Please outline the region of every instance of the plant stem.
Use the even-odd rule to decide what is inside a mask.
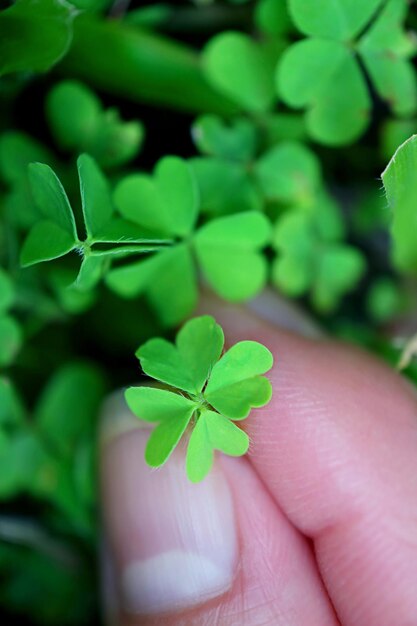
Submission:
[[[213,89],[206,80],[201,69],[198,55],[194,50],[163,37],[139,29],[117,20],[104,20],[84,15],[77,18],[74,25],[74,38],[70,51],[58,66],[58,71],[63,75],[80,79],[97,88],[140,102],[149,102],[195,113],[201,111],[229,115],[237,112],[238,107]]]

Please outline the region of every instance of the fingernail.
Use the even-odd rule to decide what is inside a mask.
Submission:
[[[238,552],[232,497],[229,487],[220,468],[216,466],[202,483],[192,485],[185,476],[185,446],[180,446],[161,469],[150,469],[144,462],[144,451],[149,432],[142,429],[127,430],[106,443],[103,455],[103,471],[102,476],[105,526],[118,572],[118,586],[124,610],[133,614],[153,614],[171,612],[198,604],[226,592],[233,584]]]

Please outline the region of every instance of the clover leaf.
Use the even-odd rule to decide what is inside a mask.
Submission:
[[[382,178],[388,202],[393,214],[392,224],[390,229],[392,240],[392,259],[396,268],[405,272],[415,274],[417,270],[417,215],[415,203],[415,194],[417,190],[416,178],[417,164],[417,135],[413,135],[398,148],[382,174]]]
[[[143,125],[139,121],[125,122],[120,120],[118,111],[114,109],[105,110],[97,96],[83,84],[76,81],[63,81],[54,87],[48,95],[46,106],[47,117],[53,134],[59,146],[66,150],[77,152],[86,152],[96,159],[102,167],[113,167],[122,165],[136,156],[141,146],[144,135]]]
[[[277,93],[288,105],[295,108],[307,108],[306,122],[310,135],[319,142],[330,145],[340,145],[352,142],[363,133],[369,122],[371,99],[362,66],[363,65],[378,94],[397,115],[409,115],[417,109],[417,88],[415,76],[409,57],[414,52],[414,46],[402,30],[407,11],[407,0],[389,0],[383,5],[383,0],[373,0],[365,3],[337,0],[330,3],[323,0],[311,3],[306,0],[290,0],[289,9],[296,26],[309,37],[290,46],[278,64],[276,78]]]
[[[47,148],[27,134],[17,131],[7,131],[0,136],[0,177],[7,187],[8,192],[4,199],[4,204],[8,219],[17,226],[23,228],[30,228],[37,219],[38,215],[33,207],[28,174],[28,165],[33,161],[46,162],[53,162],[52,156]]]
[[[218,216],[247,211],[261,210],[262,206],[262,196],[257,184],[245,163],[231,161],[224,158],[206,156],[208,157],[195,157],[189,160],[189,164],[196,179],[199,190],[201,207],[201,212],[213,216]]]
[[[21,253],[21,265],[27,266],[61,257],[72,251],[81,252],[83,259],[81,269],[77,282],[81,289],[91,288],[101,276],[106,266],[115,257],[148,252],[166,242],[162,235],[151,232],[115,215],[109,187],[106,179],[92,157],[85,154],[78,158],[78,169],[83,219],[87,238],[83,241],[79,239],[73,210],[60,180],[51,168],[46,164],[34,163],[29,166],[29,179],[32,193],[39,217],[26,238]]]
[[[67,51],[70,45],[72,37],[72,25],[76,12],[73,6],[64,0],[17,0],[10,7],[0,12],[0,75],[16,72],[34,71],[39,72],[45,71],[58,61]]]
[[[344,243],[342,225],[331,199],[324,196],[318,198],[316,207],[309,210],[296,208],[287,213],[277,221],[272,244],[278,254],[272,266],[272,282],[284,293],[293,297],[301,296],[309,292],[314,308],[323,313],[328,313],[334,310],[343,296],[355,287],[364,272],[365,264],[362,254],[355,248]]]
[[[231,31],[222,33],[212,38],[206,46],[203,52],[203,69],[209,82],[222,93],[230,98],[245,110],[255,113],[261,113],[269,109],[272,105],[274,100],[273,61],[267,51],[245,34]]]
[[[162,338],[149,339],[136,353],[145,374],[169,386],[169,390],[142,386],[129,388],[126,392],[126,400],[133,413],[142,420],[157,424],[148,441],[145,453],[145,461],[152,467],[159,467],[165,463],[190,425],[192,425],[187,452],[186,467],[188,478],[193,482],[200,482],[211,469],[215,449],[232,456],[241,456],[247,452],[249,441],[247,434],[235,425],[232,421],[246,418],[253,407],[261,407],[269,402],[272,392],[270,381],[262,376],[273,366],[273,357],[267,348],[255,341],[240,341],[221,356],[224,343],[223,331],[211,316],[201,316],[188,321],[178,333],[175,345]]]
[[[140,226],[158,229],[175,241],[172,245],[143,260],[111,270],[106,277],[107,286],[123,297],[133,297],[145,293],[164,325],[175,325],[191,313],[197,302],[197,260],[198,267],[213,289],[224,298],[235,301],[241,301],[253,297],[265,284],[267,276],[267,263],[261,251],[269,240],[270,228],[267,218],[262,214],[252,211],[221,217],[196,228],[200,207],[197,186],[190,166],[182,159],[175,157],[165,157],[157,164],[153,176],[135,174],[127,177],[120,182],[115,191],[115,203],[122,215]]]
[[[317,156],[303,144],[295,141],[283,141],[267,151],[258,159],[254,167],[254,173],[265,198],[270,201],[278,201],[284,203],[295,203],[300,204],[311,201],[320,187],[321,181],[321,168]]]
[[[222,158],[233,161],[244,162],[250,161],[254,156],[257,146],[257,132],[255,126],[248,120],[244,118],[237,118],[233,120],[227,125],[220,117],[213,115],[205,115],[198,118],[195,122],[192,128],[192,133],[194,141],[201,153]]]

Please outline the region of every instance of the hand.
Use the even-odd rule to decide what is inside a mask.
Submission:
[[[108,403],[104,418],[101,473],[105,538],[105,570],[104,593],[108,623],[123,626],[149,625],[186,626],[411,626],[417,624],[417,410],[416,391],[394,371],[359,350],[323,340],[312,340],[274,327],[254,315],[230,306],[216,304],[214,309],[206,306],[223,327],[229,344],[245,338],[263,342],[274,354],[275,365],[270,375],[275,396],[267,407],[253,412],[244,424],[252,443],[247,458],[218,457],[212,472],[202,484],[192,485],[184,475],[184,446],[179,448],[163,469],[151,470],[142,459],[148,431],[129,414],[120,396]]]

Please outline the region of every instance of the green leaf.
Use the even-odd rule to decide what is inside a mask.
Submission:
[[[36,223],[30,232],[23,246],[21,254],[21,265],[26,266],[43,261],[54,259],[64,255],[79,245],[73,212],[62,184],[51,168],[47,165],[39,163],[29,164],[29,179],[34,200],[39,213],[44,219]]]
[[[195,269],[188,245],[180,244],[159,252],[147,259],[112,270],[106,275],[106,283],[114,291],[125,298],[133,298],[141,293],[145,293],[164,324],[170,326],[177,324],[193,311],[197,302],[197,290]]]
[[[189,480],[194,483],[202,481],[210,471],[214,460],[214,450],[210,443],[206,421],[200,416],[195,425],[191,434],[187,449],[186,460],[186,472]]]
[[[173,240],[162,236],[161,233],[156,233],[148,230],[132,222],[119,217],[112,217],[94,237],[94,242],[99,243],[132,244],[138,243],[147,246],[154,244],[172,243]]]
[[[363,274],[365,269],[365,262],[362,254],[354,248],[346,245],[330,247],[322,253],[315,278],[312,295],[312,299],[316,309],[324,313],[331,312],[338,304],[342,296],[356,286]]]
[[[227,125],[222,119],[217,116],[211,115],[206,115],[198,118],[192,128],[192,134],[195,144],[202,153],[215,156],[229,160],[240,162],[246,162],[251,160],[255,153],[257,145],[257,134],[255,126],[244,118],[237,118]]]
[[[400,145],[406,141],[417,129],[417,119],[387,119],[383,125],[381,131],[381,149],[384,160],[389,161],[391,157]],[[359,216],[359,210],[358,212],[358,218]]]
[[[100,371],[94,367],[82,362],[75,362],[64,366],[51,377],[38,402],[35,410],[34,419],[38,430],[56,453],[62,455],[71,455],[76,445],[85,435],[93,436],[99,407],[104,395],[105,388],[103,378]]]
[[[93,239],[101,233],[112,217],[113,211],[113,207],[108,182],[95,162],[89,155],[84,154],[79,157],[77,162],[81,194],[82,206],[87,235],[88,239]]]
[[[139,295],[145,291],[150,283],[155,280],[155,276],[159,269],[160,265],[160,254],[157,254],[150,257],[125,266],[119,267],[112,270],[106,275],[105,281],[108,287],[120,296],[127,298],[133,298]]]
[[[155,169],[153,178],[146,175],[130,175],[120,182],[116,188],[114,200],[117,207],[125,218],[152,230],[159,231],[171,235],[187,236],[193,228],[198,214],[198,200],[197,187],[190,168],[185,161],[177,157],[168,156],[160,160]]]
[[[163,422],[172,419],[180,418],[184,415],[190,413],[190,417],[196,406],[194,402],[177,393],[163,389],[152,387],[141,386],[139,387],[131,387],[126,390],[125,395],[126,401],[131,411],[140,419],[151,423],[158,422]],[[152,341],[161,341],[157,339]]]
[[[47,101],[47,114],[50,126],[58,144],[66,150],[81,151],[88,152],[103,167],[113,167],[121,165],[133,158],[137,153],[143,140],[144,132],[143,125],[136,121],[128,122],[121,120],[116,109],[103,110],[102,104],[93,91],[77,81],[69,80],[58,84],[50,91]]]
[[[367,54],[362,54],[365,66],[380,97],[387,102],[395,114],[400,115],[409,115],[415,113],[417,106],[417,88],[415,72],[413,65],[407,60],[395,58],[384,53],[379,55]]]
[[[148,287],[147,294],[150,302],[164,325],[169,327],[174,326],[182,321],[193,312],[197,304],[198,297],[196,269],[188,245],[181,244],[159,253],[159,265],[156,280],[151,282]]]
[[[249,440],[248,435],[227,418],[213,411],[208,410],[204,410],[199,417],[191,435],[187,450],[186,461],[186,469],[188,477],[191,482],[199,482],[204,479],[211,469],[214,457],[213,450],[218,450],[232,456],[241,456],[247,453],[249,445]]]
[[[401,58],[406,58],[414,55],[417,45],[410,33],[406,32],[404,27],[409,11],[409,4],[407,0],[387,0],[371,26],[365,32],[360,39],[358,45],[358,49],[361,54],[370,52],[390,54]]]
[[[15,358],[21,347],[23,340],[22,332],[20,327],[12,317],[6,315],[0,316],[0,366],[2,367],[10,365]]]
[[[284,35],[293,30],[292,23],[288,11],[287,0],[259,0],[256,4],[254,17],[257,27],[267,35],[276,36]]]
[[[7,272],[0,267],[0,313],[7,311],[12,305],[14,301],[15,297],[15,291],[13,283]]]
[[[50,127],[56,141],[62,148],[72,150],[86,150],[98,131],[102,109],[100,101],[92,91],[82,84],[76,81],[68,80],[55,85],[48,95],[46,103],[46,112]]]
[[[245,167],[240,164],[213,157],[198,157],[190,160],[190,164],[198,184],[201,201],[201,211],[215,215],[226,215],[232,213],[257,210],[262,210],[262,197],[254,181]]]
[[[52,260],[60,257],[75,249],[77,245],[73,238],[69,233],[54,222],[45,220],[39,222],[33,227],[25,241],[22,248],[20,260],[22,266],[26,267],[44,261]]]
[[[290,13],[298,29],[306,35],[328,39],[335,39],[343,41],[348,41],[355,37],[364,28],[374,15],[384,0],[368,0],[362,3],[355,0],[313,0],[289,0],[289,7]]]
[[[276,258],[272,266],[272,277],[273,283],[283,291],[287,295],[291,297],[298,297],[304,294],[308,289],[313,277],[314,270],[306,260],[303,254],[297,255],[293,254]]]
[[[205,275],[213,289],[221,296],[229,300],[240,301],[250,298],[260,291],[266,282],[267,274],[267,263],[263,255],[259,252],[268,242],[270,235],[270,226],[266,216],[253,211],[214,219],[202,227],[194,237],[194,243],[196,254]]]
[[[4,500],[17,496],[23,492],[30,493],[33,489],[38,480],[46,456],[40,441],[33,434],[20,429],[14,436],[7,437],[0,433],[0,462],[2,469],[0,476],[0,499]]]
[[[311,199],[315,194],[321,182],[321,176],[320,165],[314,153],[300,143],[294,142],[282,142],[264,154],[257,162],[255,168],[255,173],[264,194],[268,200],[274,200],[286,203],[295,203],[300,204]]]
[[[129,388],[126,392],[126,400],[130,408],[139,418],[153,422],[160,422],[152,432],[147,444],[145,452],[145,461],[152,467],[158,467],[165,463],[183,435],[191,419],[196,407],[194,403],[179,395],[165,390],[143,387]]]
[[[152,339],[143,345],[136,354],[140,361],[144,372],[149,376],[175,387],[194,394],[200,393],[214,365],[220,357],[222,351],[224,340],[222,329],[210,315],[194,318],[185,324],[177,335],[176,346],[163,339]]]
[[[170,230],[175,234],[182,236],[188,235],[193,229],[198,213],[198,196],[197,187],[191,171],[187,163],[180,158],[167,156],[160,160],[157,165],[155,171],[155,181],[163,204],[167,209],[167,213],[171,226]]]
[[[407,305],[407,298],[395,281],[388,277],[380,277],[371,286],[367,294],[366,304],[368,315],[378,323],[385,323],[391,320],[396,316],[403,312]]]
[[[2,134],[0,138],[0,174],[4,181],[10,185],[20,182],[22,178],[26,178],[27,174],[27,167],[29,163],[37,161],[42,162],[50,162],[52,159],[49,151],[32,137],[21,132],[15,131],[10,131]]]
[[[74,216],[68,199],[64,189],[60,181],[54,172],[48,165],[39,163],[34,163],[29,166],[29,176],[32,192],[36,206],[44,219],[52,221],[77,242],[77,236]]]
[[[391,232],[393,247],[392,254],[395,267],[404,272],[417,273],[417,212],[416,208],[417,186],[416,172],[417,168],[417,136],[414,135],[398,148],[382,175],[382,179],[387,197],[388,203],[393,213]]]
[[[402,29],[402,25],[406,18],[409,10],[409,3],[405,0],[389,0],[386,4],[375,22],[362,38],[359,43],[358,48],[365,66],[380,97],[385,100],[397,115],[409,115],[415,112],[417,105],[417,87],[415,73],[412,63],[405,58],[411,52],[409,43],[410,39]]]
[[[25,410],[18,394],[11,382],[6,378],[0,376],[0,427],[1,425],[0,433],[3,429],[10,430],[18,428],[24,424]]]
[[[12,6],[0,12],[0,75],[16,72],[26,71],[45,72],[65,54],[69,47],[72,37],[72,22],[76,14],[72,5],[64,0],[17,0]]]
[[[249,341],[242,341],[235,345],[227,351],[214,367],[204,393],[206,400],[217,410],[224,415],[233,419],[243,419],[247,417],[252,407],[260,407],[269,402],[272,393],[270,381],[261,376],[273,366],[273,357],[269,350],[257,342]]]
[[[90,255],[84,257],[76,280],[72,285],[81,291],[86,292],[95,287],[102,277],[108,260],[103,256],[96,256]]]
[[[352,51],[339,42],[330,40],[308,39],[293,44],[284,54],[278,66],[276,76],[278,92],[286,103],[293,107],[309,107],[306,118],[307,127],[312,138],[327,145],[341,145],[352,142],[361,135],[368,123],[371,102],[364,78]]]
[[[141,147],[145,133],[143,124],[135,120],[127,122],[119,118],[119,112],[115,109],[110,109],[102,113],[100,126],[99,124],[96,135],[92,138],[91,143],[87,146],[88,152],[96,158],[102,167],[107,168],[112,168],[119,167],[136,157]]]
[[[213,86],[247,110],[256,113],[264,112],[272,106],[274,99],[273,72],[269,58],[262,48],[246,35],[238,32],[223,32],[210,40],[203,52],[203,65],[207,78]]]

